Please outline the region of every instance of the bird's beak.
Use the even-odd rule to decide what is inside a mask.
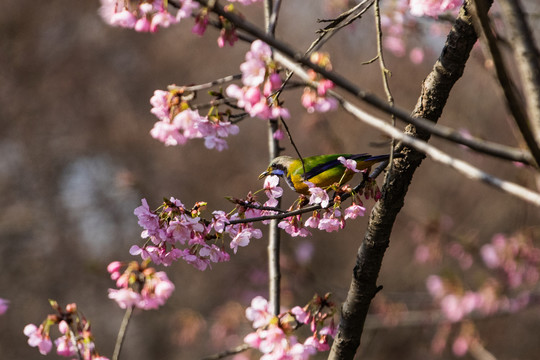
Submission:
[[[260,174],[258,178],[259,180],[262,179],[267,176],[270,175],[269,171],[267,170]]]

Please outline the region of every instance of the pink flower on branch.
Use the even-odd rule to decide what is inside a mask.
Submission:
[[[146,310],[155,309],[165,304],[166,300],[170,297],[175,287],[164,272],[156,272],[154,268],[150,268],[144,263],[131,262],[126,267],[120,278],[131,279],[135,281],[116,282],[118,289],[109,289],[109,298],[116,301],[120,308],[124,309],[134,307]],[[116,268],[118,262],[113,262],[108,266]]]
[[[52,342],[50,339],[49,335],[44,333],[43,325],[38,328],[35,324],[29,324],[25,326],[23,333],[28,337],[28,344],[32,347],[38,347],[40,354],[44,355],[48,354],[52,349]]]
[[[245,336],[244,342],[250,346],[259,350],[264,354],[262,359],[306,359],[320,351],[329,351],[328,337],[333,337],[335,333],[332,315],[335,311],[333,304],[317,296],[307,305],[303,308],[297,306],[287,312],[275,316],[269,313],[268,302],[263,298],[258,296],[252,300],[251,306],[246,311],[246,317],[251,320],[256,331]],[[308,336],[302,344],[293,333],[298,324],[306,324],[311,323],[312,336]]]
[[[276,66],[273,62],[271,55],[271,48],[265,43],[259,40],[257,40],[252,43],[250,50],[245,54],[245,61],[240,65],[243,87],[233,84],[228,86],[226,90],[226,95],[237,100],[237,106],[243,108],[252,117],[258,117],[262,119],[268,119],[281,117],[288,118],[290,117],[288,110],[280,106],[274,98],[273,100],[270,94],[281,86],[281,79],[275,70]]]
[[[48,354],[52,349],[54,344],[58,355],[66,357],[75,357],[80,356],[85,359],[94,359],[109,360],[99,355],[94,344],[90,325],[86,318],[80,314],[75,303],[69,304],[63,309],[55,300],[48,300],[54,312],[48,315],[42,324],[38,327],[33,324],[26,325],[23,331],[28,338],[28,344],[33,347],[37,347],[42,355]],[[50,337],[51,328],[57,324],[58,330],[62,335],[53,342]]]
[[[239,130],[238,126],[224,120],[219,116],[204,117],[200,115],[198,111],[190,109],[186,101],[181,100],[181,93],[173,91],[169,92],[160,90],[156,90],[153,97],[149,100],[152,106],[151,113],[155,115],[159,120],[154,126],[150,132],[152,137],[162,142],[167,146],[184,145],[189,139],[204,138],[205,142],[205,146],[209,149],[215,149],[221,151],[227,148],[226,137],[238,134]]]

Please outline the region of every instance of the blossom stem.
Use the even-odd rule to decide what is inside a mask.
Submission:
[[[127,308],[122,321],[117,338],[114,351],[112,358],[112,360],[119,360],[120,354],[127,329],[133,310],[133,306],[131,306]]]

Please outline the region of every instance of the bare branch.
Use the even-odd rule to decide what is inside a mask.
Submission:
[[[492,31],[487,13],[489,8],[485,2],[487,0],[475,0],[473,9],[475,12],[475,23],[478,33],[482,33],[487,45],[490,54],[493,61],[499,82],[506,99],[507,105],[515,120],[531,153],[535,160],[536,164],[540,164],[540,148],[530,128],[530,122],[521,100],[505,66],[503,59]]]
[[[207,89],[215,86],[220,85],[236,80],[242,79],[242,74],[236,74],[228,76],[209,82],[202,84],[195,85],[189,86],[182,86],[170,85],[166,88],[170,91],[174,90],[183,91],[195,91]]]
[[[321,34],[310,46],[306,52],[306,57],[308,57],[312,52],[316,51],[322,47],[328,40],[340,30],[354,21],[360,18],[369,8],[373,4],[374,0],[364,0],[352,8],[341,14],[333,20],[323,20],[331,22],[324,29],[318,30]]]
[[[517,66],[523,86],[527,112],[534,135],[536,140],[536,144],[540,144],[540,54],[537,48],[531,31],[519,0],[500,0],[499,2],[505,21],[510,33],[510,45],[513,49],[517,64]]]

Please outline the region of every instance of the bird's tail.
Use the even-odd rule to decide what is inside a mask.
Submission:
[[[384,161],[389,159],[391,155],[387,154],[385,155],[381,155],[371,156],[365,159],[362,159],[362,161],[376,163]],[[366,156],[366,154],[357,154],[359,155],[354,155],[349,158],[355,160]],[[405,154],[399,153],[394,153],[394,158],[403,158]]]

